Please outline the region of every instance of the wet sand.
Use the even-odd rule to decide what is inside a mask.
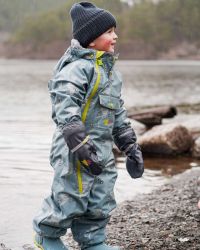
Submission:
[[[121,246],[123,250],[132,250],[136,249],[145,250],[155,250],[162,249],[171,250],[180,249],[195,250],[200,249],[200,233],[199,229],[200,223],[200,211],[197,206],[197,203],[200,197],[200,168],[196,167],[186,171],[183,173],[173,177],[168,183],[161,186],[161,187],[149,194],[144,194],[135,198],[134,200],[122,202],[113,213],[107,229],[107,240],[109,244]],[[63,239],[70,249],[79,249],[76,243],[74,242],[70,233],[68,233]],[[30,250],[34,250],[37,249],[29,245],[25,245],[21,247],[21,249]],[[1,242],[0,250],[8,250],[5,245]]]

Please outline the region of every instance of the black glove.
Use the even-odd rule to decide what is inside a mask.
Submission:
[[[144,164],[142,154],[140,147],[136,142],[128,151],[126,154],[127,155],[126,166],[127,170],[129,174],[132,178],[139,178],[143,175],[144,169]]]
[[[140,147],[136,142],[137,138],[135,133],[133,129],[129,126],[128,128],[120,130],[113,134],[115,143],[120,150],[124,152],[127,155],[126,166],[128,172],[132,178],[137,178],[141,177],[144,171],[144,166],[142,154]]]
[[[102,171],[102,167],[99,162],[96,152],[95,146],[90,138],[86,134],[85,128],[84,124],[80,121],[76,121],[69,124],[63,128],[63,135],[66,142],[70,150],[74,153],[75,153],[78,159],[81,163],[87,170],[88,171],[94,175],[100,175]]]

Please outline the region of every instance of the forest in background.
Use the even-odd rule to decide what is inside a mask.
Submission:
[[[200,0],[162,0],[157,3],[147,0],[142,0],[131,6],[119,0],[93,0],[92,2],[103,8],[110,10],[116,16],[118,23],[117,32],[119,36],[118,47],[122,58],[131,59],[140,59],[175,58],[187,58],[200,59]],[[78,1],[68,0],[41,0],[0,0],[0,31],[10,33],[9,39],[4,43],[4,47],[8,57],[16,56],[20,57],[41,58],[56,58],[61,55],[70,43],[71,37],[71,21],[68,14],[72,4]],[[0,47],[0,55],[2,51]]]
[[[52,0],[4,0],[0,0],[0,30],[3,31],[12,32],[19,28],[26,20],[26,18],[37,16],[37,14],[48,11],[66,3],[66,0],[56,0],[58,1]]]

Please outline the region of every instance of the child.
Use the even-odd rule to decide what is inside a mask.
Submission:
[[[50,162],[55,172],[51,195],[44,200],[41,212],[34,218],[35,244],[40,248],[46,250],[59,250],[67,248],[59,238],[66,234],[67,228],[71,228],[73,236],[82,250],[117,250],[121,248],[105,245],[105,229],[110,217],[110,213],[116,206],[113,190],[117,175],[114,158],[112,151],[114,141],[120,150],[127,155],[126,167],[131,177],[136,178],[141,176],[143,172],[143,161],[140,149],[136,142],[136,136],[127,118],[126,111],[123,106],[123,102],[120,98],[122,82],[119,75],[114,69],[115,58],[113,54],[117,38],[115,31],[116,21],[113,15],[109,12],[99,8],[88,2],[81,2],[73,5],[70,12],[73,24],[73,37],[72,44],[58,63],[53,78],[49,83],[49,88],[52,104],[52,117],[57,126],[53,139],[50,157]]]

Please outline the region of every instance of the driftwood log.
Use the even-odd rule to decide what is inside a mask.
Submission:
[[[144,124],[148,127],[153,127],[153,126],[162,124],[162,118],[170,118],[174,117],[177,113],[177,111],[176,107],[172,106],[161,106],[163,107],[158,107],[146,109],[138,112],[139,111],[133,111],[129,110],[128,113],[128,117],[132,119],[136,120]]]

